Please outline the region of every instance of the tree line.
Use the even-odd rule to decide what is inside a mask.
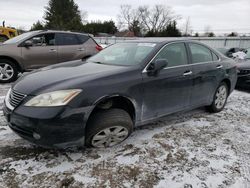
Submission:
[[[190,29],[190,22],[189,17],[184,27],[184,31],[182,33],[177,27],[177,23],[181,18],[181,16],[176,14],[172,9],[173,8],[163,5],[154,5],[153,7],[145,6],[140,6],[135,8],[130,5],[121,5],[119,14],[117,17],[118,22],[117,26],[113,20],[103,21],[97,21],[87,22],[87,12],[80,11],[78,5],[72,0],[49,0],[48,4],[45,8],[44,16],[42,21],[38,21],[31,26],[31,30],[41,30],[45,29],[62,30],[66,30],[82,32],[89,33],[96,35],[99,33],[104,33],[108,34],[113,35],[119,31],[125,31],[132,32],[135,36],[156,37],[169,37],[192,36]],[[209,31],[205,32],[205,34],[210,37],[215,36],[213,32]],[[200,36],[199,33],[194,33],[196,37]],[[235,32],[230,35],[234,36]]]

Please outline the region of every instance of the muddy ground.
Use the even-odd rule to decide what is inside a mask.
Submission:
[[[226,187],[245,188],[250,188],[250,93],[245,91],[234,91],[230,97],[227,105],[224,111],[216,114],[211,114],[207,112],[202,108],[187,112],[178,113],[167,117],[156,122],[136,129],[134,133],[126,141],[119,145],[108,149],[96,149],[74,150],[63,151],[43,149],[32,145],[14,134],[6,125],[2,112],[0,112],[0,187],[23,187],[27,188],[32,187],[137,187],[199,188],[214,187],[222,188]],[[2,105],[3,99],[10,85],[0,85],[0,109]]]

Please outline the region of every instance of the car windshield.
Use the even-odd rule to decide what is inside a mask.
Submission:
[[[103,64],[108,64],[126,66],[131,66],[139,64],[145,59],[154,48],[157,45],[154,43],[119,43],[111,46],[103,50],[96,55],[88,59],[89,62],[91,62]]]
[[[4,44],[12,44],[17,43],[30,36],[34,34],[35,33],[40,32],[38,31],[34,31],[30,32],[24,33],[8,40],[3,43]]]

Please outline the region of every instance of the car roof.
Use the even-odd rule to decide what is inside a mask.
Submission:
[[[143,43],[164,43],[168,42],[181,41],[187,41],[182,38],[183,39],[178,38],[180,39],[176,38],[170,38],[172,39],[168,38],[170,39],[162,38],[138,38],[140,39],[136,38],[136,39],[131,38],[131,40],[126,40],[123,42],[128,42]]]
[[[74,32],[70,31],[66,31],[52,30],[41,30],[38,32],[43,33],[53,33],[51,32],[56,33],[63,33],[76,34],[88,35],[89,36],[87,33]]]
[[[205,44],[198,41],[187,38],[139,38],[141,39],[129,40],[124,41],[121,43],[153,43],[157,44],[162,45],[173,42],[191,42],[201,44],[206,46],[210,48],[212,47],[210,47]]]

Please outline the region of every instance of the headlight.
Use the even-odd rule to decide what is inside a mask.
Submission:
[[[64,90],[56,91],[48,93],[41,94],[33,98],[26,103],[25,106],[34,106],[38,107],[55,106],[61,106],[65,105],[70,102],[73,98],[79,94],[82,90],[78,89],[75,89],[71,90]]]

